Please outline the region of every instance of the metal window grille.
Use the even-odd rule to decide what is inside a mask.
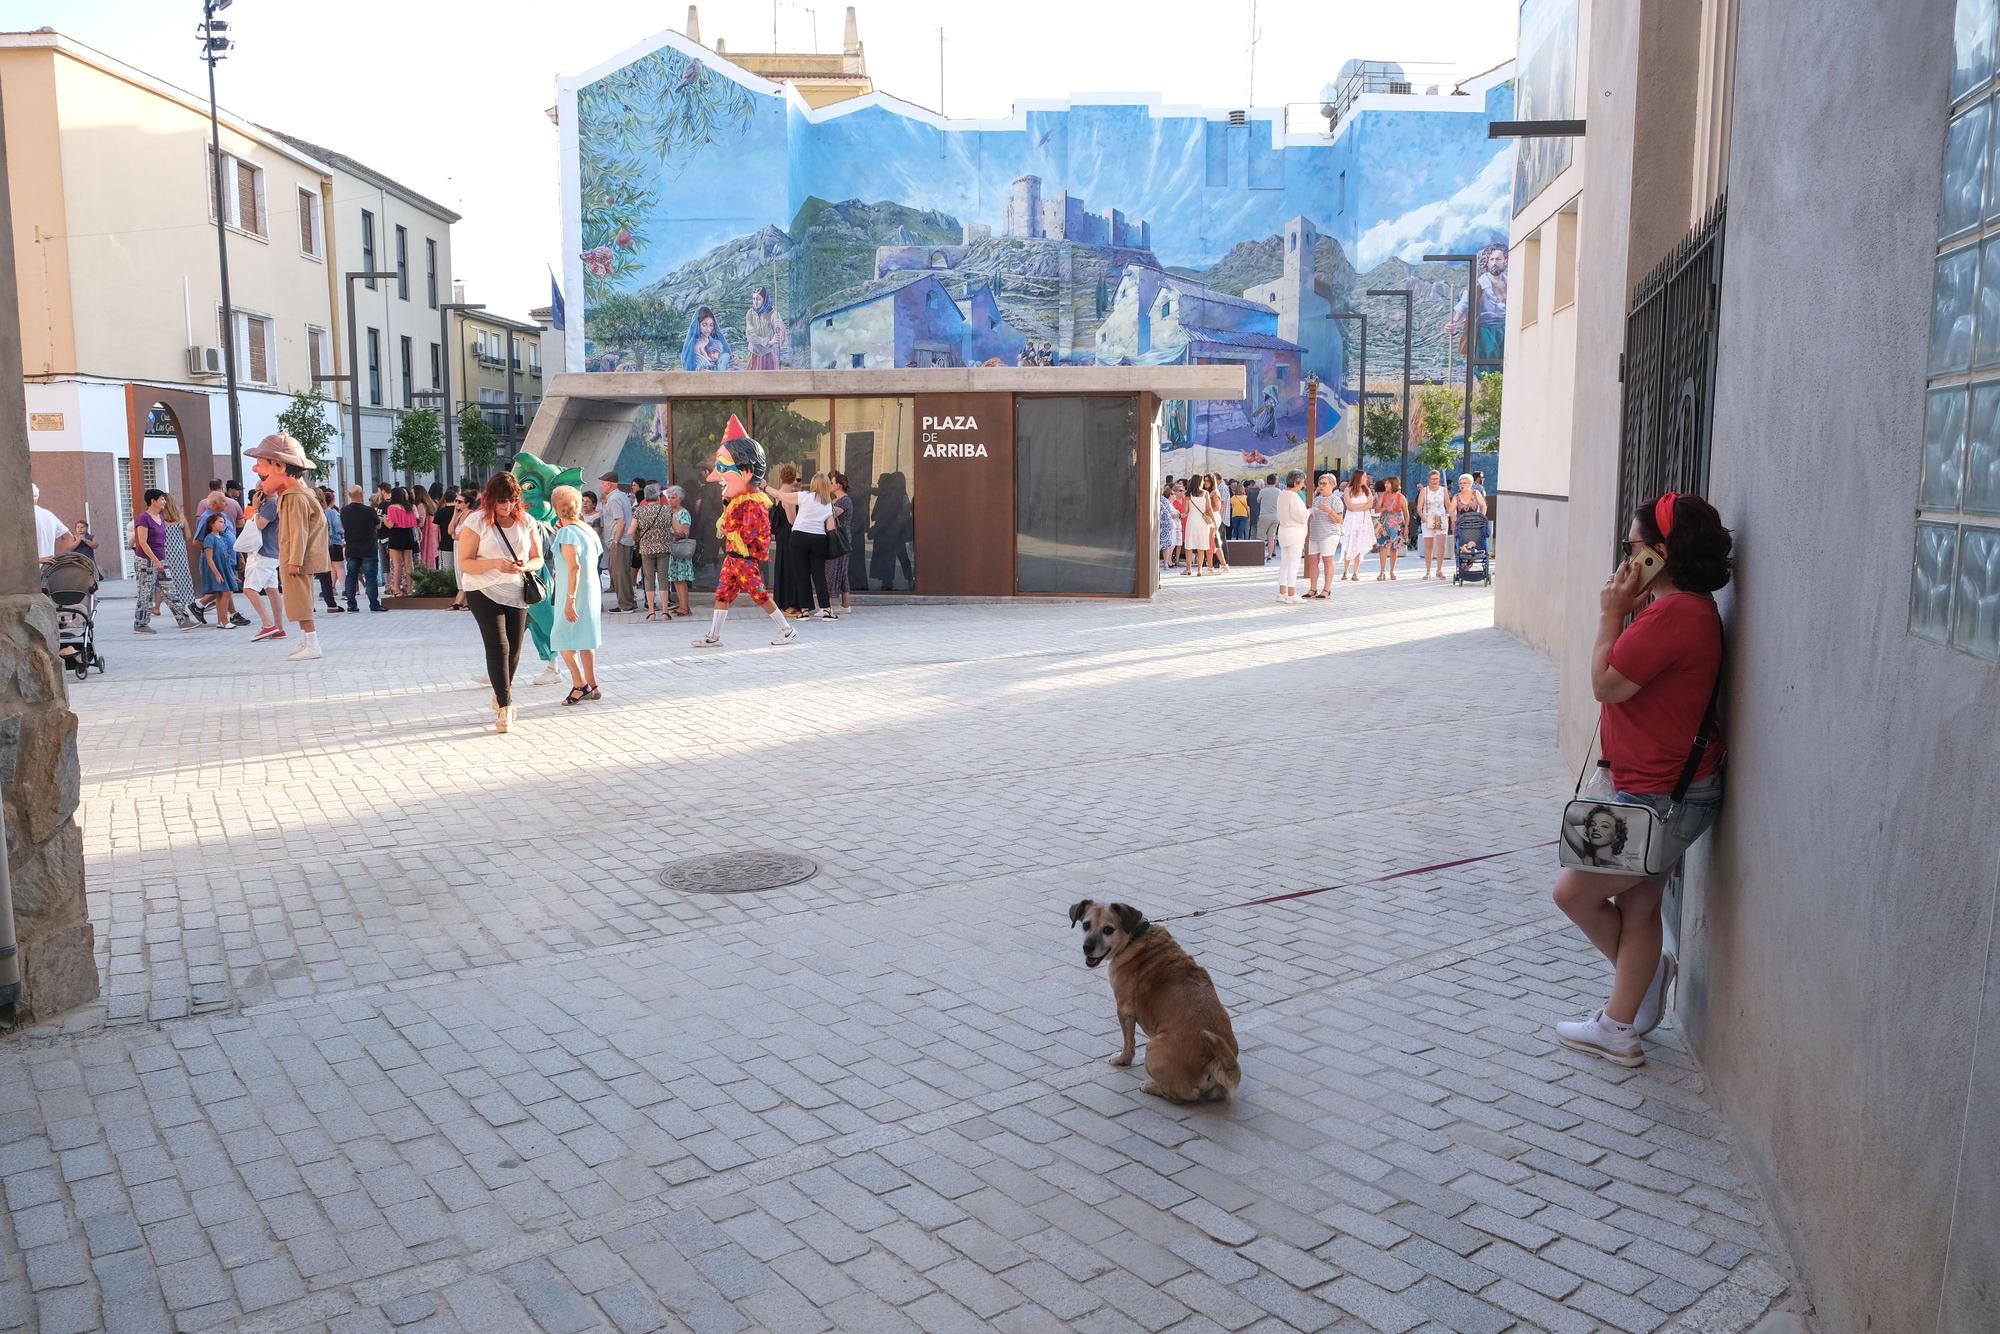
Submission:
[[[1622,402],[1618,504],[1613,542],[1622,544],[1632,512],[1647,498],[1668,490],[1706,492],[1709,473],[1718,312],[1726,202],[1719,197],[1706,216],[1635,289],[1621,358]]]

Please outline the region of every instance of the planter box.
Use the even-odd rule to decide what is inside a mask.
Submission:
[[[395,596],[382,598],[384,607],[391,610],[436,610],[449,609],[453,601],[451,596],[430,597],[418,596]]]
[[[1224,544],[1224,553],[1231,567],[1259,567],[1265,562],[1264,545],[1261,541],[1229,539]]]

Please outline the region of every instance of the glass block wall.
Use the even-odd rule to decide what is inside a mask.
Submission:
[[[2000,0],[1958,0],[1955,23],[1950,122],[1946,137],[1927,369],[1927,392],[1910,604],[1910,630],[1918,636],[1988,660],[2000,660],[2000,178],[1995,147],[2000,138],[1996,52],[2000,52]]]

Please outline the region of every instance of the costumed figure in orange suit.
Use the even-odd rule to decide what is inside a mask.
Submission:
[[[739,595],[745,595],[778,626],[774,646],[794,640],[798,631],[790,625],[766,588],[761,567],[769,557],[772,532],[769,511],[771,500],[762,490],[768,465],[763,447],[745,431],[737,417],[731,415],[707,480],[721,485],[726,502],[716,528],[723,545],[723,560],[715,595],[710,633],[692,642],[697,649],[722,646],[722,629],[730,607]]]

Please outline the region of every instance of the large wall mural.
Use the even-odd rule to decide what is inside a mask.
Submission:
[[[1523,121],[1568,119],[1576,117],[1576,69],[1578,38],[1578,0],[1523,0],[1520,11],[1518,47],[1521,55],[1518,83],[1518,115]],[[1517,214],[1572,163],[1573,143],[1568,137],[1532,137],[1519,140],[1514,173],[1513,208]]]
[[[610,71],[563,82],[569,289],[584,293],[582,328],[568,343],[571,370],[658,370],[1237,363],[1249,373],[1245,401],[1168,404],[1164,425],[1170,472],[1264,473],[1303,463],[1310,405],[1318,461],[1357,457],[1359,322],[1333,316],[1369,312],[1369,390],[1396,393],[1402,384],[1402,302],[1367,298],[1370,287],[1412,291],[1415,380],[1462,381],[1466,357],[1498,359],[1505,316],[1505,241],[1513,149],[1486,140],[1486,122],[1512,114],[1511,82],[1466,97],[1396,97],[1397,109],[1359,109],[1336,136],[1282,134],[1269,111],[1244,118],[1130,102],[1033,107],[1004,122],[950,122],[878,94],[812,112],[799,98],[670,33]],[[1476,316],[1465,301],[1466,264],[1424,264],[1425,252],[1483,252]]]

